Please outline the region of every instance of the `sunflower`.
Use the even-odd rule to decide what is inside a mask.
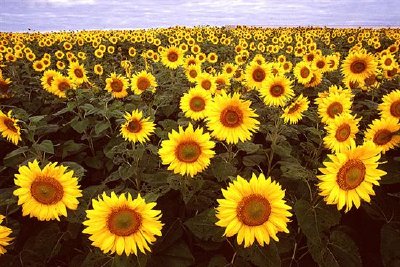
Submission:
[[[66,98],[66,94],[67,90],[75,89],[75,87],[72,81],[67,77],[61,75],[57,75],[53,77],[53,79],[51,87],[49,89],[50,92],[57,96],[61,98]]]
[[[13,239],[10,236],[12,232],[11,229],[5,226],[1,226],[2,223],[5,217],[2,215],[0,215],[0,255],[2,255],[6,253],[6,251],[5,247],[8,246]]]
[[[210,160],[216,153],[212,150],[214,147],[216,142],[211,141],[209,133],[203,133],[203,128],[198,128],[194,131],[192,124],[189,124],[185,131],[180,125],[179,128],[179,133],[172,129],[172,133],[168,134],[168,140],[162,141],[160,150],[158,151],[164,165],[169,165],[167,170],[172,170],[176,173],[180,173],[182,175],[188,175],[192,177],[206,168],[210,164]]]
[[[345,150],[349,148],[353,145],[355,145],[355,136],[358,132],[358,124],[360,120],[355,117],[349,113],[343,113],[335,117],[326,127],[327,134],[324,138],[324,143],[327,148],[331,149],[331,151],[337,153]]]
[[[352,99],[347,94],[341,93],[330,93],[324,98],[320,99],[320,101],[318,104],[318,113],[323,123],[328,124],[335,118],[335,116],[339,115],[343,113],[350,113],[350,111],[352,103]]]
[[[375,195],[372,185],[379,185],[379,181],[386,172],[378,169],[380,154],[380,148],[376,147],[372,142],[367,142],[360,146],[353,146],[349,149],[335,154],[329,154],[328,156],[331,161],[327,161],[323,163],[325,167],[319,169],[322,174],[317,176],[320,181],[318,185],[320,192],[327,204],[336,204],[339,211],[346,205],[346,212],[348,212],[354,204],[356,208],[359,208],[361,200],[370,201],[370,195]]]
[[[119,74],[113,73],[111,73],[110,77],[106,79],[106,85],[105,89],[109,92],[111,93],[114,98],[122,98],[127,96],[128,94],[127,90],[129,82],[127,78],[124,77]]]
[[[132,76],[131,83],[133,92],[138,95],[147,90],[148,90],[154,93],[158,85],[155,78],[152,74],[147,72],[144,70]]]
[[[373,56],[367,53],[359,52],[355,52],[349,54],[343,62],[342,67],[342,73],[352,81],[357,82],[363,82],[365,78],[366,78],[372,75],[376,75],[377,67],[378,63]]]
[[[293,101],[290,105],[285,108],[281,117],[282,118],[284,119],[284,123],[297,124],[299,120],[301,120],[303,116],[303,113],[308,109],[309,105],[309,101],[307,97],[303,97],[302,93],[297,99]]]
[[[284,106],[287,101],[295,95],[292,88],[292,81],[284,76],[271,76],[263,83],[259,92],[263,98],[264,102],[267,106]]]
[[[33,62],[33,69],[38,72],[41,72],[45,70],[46,68],[45,64],[40,60],[37,60]]]
[[[192,88],[181,97],[180,104],[180,109],[184,112],[186,117],[190,118],[196,121],[205,118],[206,114],[205,111],[207,106],[211,102],[212,98],[209,92],[201,88]]]
[[[382,69],[385,70],[390,70],[396,65],[396,61],[393,55],[389,53],[389,54],[384,55],[380,58],[379,62]]]
[[[11,97],[11,94],[9,90],[10,88],[10,84],[12,83],[10,79],[8,78],[4,79],[1,74],[1,69],[0,72],[0,99],[4,98],[8,98]]]
[[[200,73],[199,74],[196,78],[196,88],[203,89],[210,92],[210,93],[214,94],[216,90],[216,86],[215,77],[212,75],[208,73],[204,72]]]
[[[311,74],[311,79],[309,83],[304,84],[304,86],[308,88],[311,87],[315,87],[319,85],[322,81],[322,74],[318,69],[314,69]]]
[[[42,221],[47,221],[55,219],[59,221],[59,216],[67,216],[67,209],[76,210],[79,203],[77,198],[82,196],[78,183],[78,179],[74,176],[73,170],[66,172],[67,167],[61,165],[57,166],[57,163],[48,163],[42,170],[35,159],[33,162],[29,162],[27,166],[20,166],[18,174],[15,174],[15,183],[18,187],[13,194],[19,198],[18,205],[22,205],[23,216],[35,217]]]
[[[399,122],[400,118],[400,90],[395,90],[390,93],[386,95],[384,95],[382,99],[383,101],[378,107],[379,110],[382,118],[393,118],[398,120]]]
[[[269,65],[268,65],[264,63],[260,64],[256,63],[250,63],[246,68],[244,76],[248,87],[252,89],[256,89],[257,90],[261,89],[262,84],[270,73]]]
[[[228,144],[233,143],[238,143],[240,141],[250,140],[253,132],[257,131],[259,127],[259,121],[255,119],[258,115],[250,108],[251,102],[241,100],[239,94],[235,93],[232,95],[227,95],[224,90],[220,95],[215,96],[213,101],[208,106],[206,110],[207,127],[212,131],[211,135],[219,140],[225,140]]]
[[[312,74],[313,72],[309,63],[302,61],[296,65],[293,71],[295,76],[299,83],[304,84],[302,85],[308,84],[311,80],[313,76]]]
[[[68,72],[69,77],[73,82],[74,84],[78,86],[84,83],[84,82],[88,82],[88,80],[84,66],[76,62],[77,63],[71,63],[69,67]]]
[[[230,77],[232,77],[235,73],[237,69],[237,66],[231,63],[226,63],[223,67],[223,73],[227,74]]]
[[[365,136],[364,141],[372,141],[375,145],[381,149],[383,153],[400,145],[400,125],[396,119],[390,117],[375,120],[369,125],[369,129],[365,132]]]
[[[230,76],[225,73],[220,73],[215,76],[216,89],[216,93],[221,93],[221,90],[224,90],[230,87],[231,83],[230,82]]]
[[[161,55],[161,62],[167,67],[171,69],[175,69],[182,65],[184,61],[184,53],[178,47],[172,46],[163,51]]]
[[[93,67],[94,69],[94,73],[100,76],[101,75],[103,74],[103,68],[101,64],[97,64]]]
[[[160,221],[161,215],[161,211],[152,209],[157,205],[153,202],[147,203],[139,194],[137,198],[133,200],[130,193],[122,194],[118,196],[112,191],[110,196],[104,193],[96,199],[92,199],[92,209],[86,211],[87,219],[82,224],[87,227],[82,232],[90,235],[89,239],[92,241],[92,245],[99,248],[105,253],[116,253],[121,256],[124,252],[128,257],[131,253],[137,255],[139,249],[143,254],[147,251],[151,251],[149,245],[156,241],[156,236],[162,236],[161,230],[163,225]]]
[[[148,118],[143,118],[142,111],[136,109],[131,113],[126,113],[124,117],[126,122],[122,125],[120,130],[121,134],[125,140],[135,143],[138,142],[143,143],[149,140],[149,136],[154,132],[155,124]]]
[[[20,130],[20,128],[17,123],[20,120],[11,117],[12,115],[12,111],[10,110],[7,115],[0,110],[0,130],[2,137],[15,144],[15,145],[19,144],[17,143],[22,140]]]
[[[59,71],[51,70],[46,70],[43,74],[42,79],[41,77],[41,82],[43,89],[44,89],[49,92],[51,92],[51,89],[53,81],[56,76],[61,76],[61,73],[57,72]]]
[[[216,216],[218,220],[215,225],[226,228],[224,235],[230,237],[237,234],[237,242],[240,246],[244,242],[244,247],[249,247],[256,241],[262,246],[270,243],[270,238],[279,241],[277,233],[282,231],[288,234],[287,224],[290,220],[289,217],[293,215],[288,211],[292,208],[286,204],[284,198],[286,193],[277,182],[271,180],[270,176],[266,179],[262,172],[258,177],[253,173],[249,182],[244,179],[240,176],[237,176],[237,180],[229,184],[228,189],[222,189],[223,199],[218,199],[219,206],[216,209]]]
[[[316,69],[322,73],[327,72],[329,67],[327,63],[327,59],[323,56],[321,55],[319,55],[315,57],[311,65]]]
[[[201,67],[198,65],[189,65],[189,66],[185,68],[185,74],[189,82],[194,83],[196,82],[196,79],[201,72]]]

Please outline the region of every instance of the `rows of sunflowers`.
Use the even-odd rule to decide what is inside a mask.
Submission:
[[[0,266],[299,266],[362,266],[394,266],[399,263],[400,230],[399,195],[400,173],[400,70],[399,65],[400,29],[265,28],[247,27],[176,27],[165,29],[36,33],[0,33],[0,242]]]

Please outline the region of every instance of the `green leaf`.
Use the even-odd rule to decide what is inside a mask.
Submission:
[[[69,140],[62,144],[62,158],[64,158],[68,156],[73,155],[79,152],[87,147],[86,145],[78,143],[76,143],[72,140]]]
[[[216,159],[212,161],[211,167],[212,173],[217,179],[219,182],[228,180],[229,176],[233,176],[236,175],[237,171],[236,167],[231,164],[233,163],[228,162],[221,158],[216,158]]]
[[[261,146],[259,144],[255,144],[251,142],[247,141],[245,142],[240,142],[237,144],[237,148],[241,150],[246,152],[248,154],[252,154],[256,152],[260,149]]]
[[[251,167],[259,165],[261,162],[265,162],[266,160],[266,156],[264,155],[256,154],[252,154],[254,155],[250,155],[244,156],[242,161],[245,166]]]
[[[210,239],[216,242],[220,242],[224,239],[223,237],[224,229],[215,225],[217,221],[215,214],[215,209],[208,209],[197,215],[189,219],[184,223],[190,230],[195,236],[203,240],[208,240]]]
[[[181,267],[192,266],[194,259],[192,255],[190,250],[185,242],[181,240],[168,247],[167,249],[162,251],[163,252],[159,254],[156,256],[151,257],[153,258],[155,262],[152,266],[177,266]]]
[[[71,123],[71,127],[77,132],[81,134],[85,132],[85,131],[89,125],[89,119],[84,119],[80,121],[76,119],[74,119]]]
[[[381,229],[381,236],[380,249],[382,257],[383,265],[386,267],[391,267],[400,266],[400,223],[396,222],[392,222],[384,225]]]
[[[54,146],[51,140],[45,140],[38,144],[33,144],[32,146],[35,150],[45,152],[50,154],[54,154]]]
[[[35,123],[41,121],[44,117],[45,119],[46,115],[39,115],[37,116],[33,116],[29,118],[30,122]]]
[[[256,266],[261,267],[270,267],[281,266],[281,261],[278,250],[274,242],[275,241],[271,241],[269,245],[262,247],[254,243],[250,248],[240,248],[237,254],[245,260],[245,261],[250,262]]]
[[[147,259],[146,255],[139,253],[139,255],[137,256],[133,255],[127,256],[124,254],[120,256],[116,255],[114,256],[111,267],[138,267],[142,266],[145,267],[146,265]]]
[[[110,125],[109,121],[99,121],[97,122],[96,123],[95,130],[95,134],[98,135],[112,126]]]
[[[67,161],[69,162],[65,162],[61,163],[65,166],[68,166],[70,169],[74,171],[74,177],[78,177],[78,178],[82,179],[82,178],[85,174],[86,170],[79,164],[75,162],[71,162]]]

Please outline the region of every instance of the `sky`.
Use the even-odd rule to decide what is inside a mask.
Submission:
[[[126,29],[168,27],[178,25],[192,26],[205,25],[221,26],[226,25],[281,26],[381,26],[400,27],[400,4],[394,0],[253,0],[186,0],[77,0],[0,0],[0,31],[12,31],[25,32],[29,30],[34,31],[49,31],[95,29]]]

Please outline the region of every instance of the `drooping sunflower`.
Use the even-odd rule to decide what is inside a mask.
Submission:
[[[2,215],[0,215],[0,255],[2,255],[6,253],[6,251],[5,247],[8,246],[13,239],[10,236],[12,232],[13,231],[9,228],[1,225],[5,217]]]
[[[162,236],[161,230],[163,225],[160,221],[161,215],[161,211],[152,209],[156,206],[155,202],[146,203],[144,199],[139,195],[136,199],[132,199],[131,193],[122,194],[118,196],[112,191],[110,196],[104,193],[96,199],[92,199],[92,209],[86,211],[87,219],[82,224],[87,227],[82,232],[90,235],[89,239],[92,241],[92,245],[99,248],[105,253],[116,253],[121,256],[124,252],[128,257],[131,253],[137,255],[139,250],[143,253],[147,251],[151,251],[149,245],[156,241],[156,236]]]
[[[254,62],[249,64],[246,68],[244,77],[247,85],[249,88],[258,90],[260,89],[262,84],[270,74],[270,71],[268,65],[264,63],[260,64]]]
[[[58,75],[53,77],[52,85],[49,89],[49,92],[61,98],[66,98],[66,91],[71,89],[75,89],[75,86],[73,82],[67,77],[60,75]]]
[[[77,62],[73,63],[72,62],[69,66],[68,73],[69,77],[73,82],[75,84],[78,86],[86,82],[88,82],[88,79],[86,74],[87,72],[84,67],[85,66],[81,65]]]
[[[383,153],[400,145],[400,125],[397,119],[389,117],[383,118],[375,120],[369,125],[369,129],[365,133],[364,141],[372,141],[377,147],[381,149]]]
[[[127,78],[122,76],[122,75],[114,73],[110,73],[112,74],[106,80],[106,85],[105,89],[109,92],[111,93],[114,98],[122,98],[127,96],[128,94],[127,90],[129,82]]]
[[[221,141],[225,141],[229,144],[233,143],[235,144],[239,142],[239,140],[243,142],[251,139],[253,132],[257,131],[259,127],[259,122],[256,118],[259,116],[250,107],[252,101],[245,101],[240,99],[240,96],[237,92],[232,95],[227,95],[224,90],[220,95],[215,96],[212,102],[208,106],[206,110],[207,127],[212,131],[211,135]]]
[[[53,81],[56,76],[61,76],[61,73],[57,71],[53,70],[46,70],[43,74],[43,75],[41,79],[41,83],[43,88],[44,89],[49,92],[51,92],[51,89]]]
[[[267,106],[284,106],[287,101],[294,96],[294,92],[292,88],[292,81],[284,76],[271,76],[266,79],[259,91],[263,98],[264,102]]]
[[[329,93],[329,95],[324,98],[321,99],[318,105],[318,113],[320,118],[323,123],[328,124],[338,115],[344,113],[350,113],[351,109],[352,102],[351,97],[350,98],[347,94],[335,93]]]
[[[206,108],[212,99],[210,92],[207,91],[201,88],[192,88],[181,97],[180,104],[180,109],[184,112],[186,117],[190,118],[196,121],[205,118],[206,114],[205,112]]]
[[[270,243],[271,238],[278,242],[277,233],[282,231],[288,234],[287,224],[292,214],[288,211],[292,208],[286,204],[284,198],[286,193],[277,182],[271,180],[270,176],[266,179],[262,172],[258,177],[253,173],[249,182],[238,175],[236,182],[230,183],[227,189],[222,189],[223,199],[218,199],[219,206],[216,209],[216,216],[218,219],[217,225],[226,228],[224,235],[228,237],[237,235],[237,242],[240,246],[244,241],[244,247],[249,247],[256,241],[262,246]]]
[[[167,170],[172,170],[176,173],[180,173],[182,175],[188,175],[192,177],[198,173],[203,171],[210,163],[210,159],[216,154],[212,149],[215,147],[215,142],[211,141],[210,135],[207,133],[203,133],[203,128],[198,128],[194,131],[192,124],[189,123],[188,127],[185,130],[179,125],[179,131],[172,130],[172,133],[168,134],[168,140],[162,141],[160,150],[158,151],[164,165],[169,165]]]
[[[7,114],[7,115],[0,110],[0,130],[2,137],[15,144],[15,145],[19,144],[17,143],[22,140],[20,130],[21,130],[17,123],[18,123],[19,119],[12,118],[12,111],[10,110]]]
[[[124,117],[126,121],[121,127],[120,131],[123,138],[128,141],[135,143],[138,142],[143,143],[149,140],[149,136],[153,133],[155,128],[155,124],[148,118],[144,118],[142,112],[143,111],[135,110],[131,113],[126,113]]]
[[[379,185],[379,181],[387,172],[378,169],[380,154],[381,149],[377,147],[371,142],[367,142],[360,146],[354,146],[339,153],[327,155],[331,161],[326,161],[323,163],[325,167],[319,169],[322,174],[317,176],[320,181],[318,185],[320,192],[327,204],[336,204],[339,211],[346,205],[345,213],[349,211],[353,205],[358,209],[362,199],[370,203],[370,195],[375,195],[372,185]]]
[[[182,52],[180,48],[173,46],[171,46],[163,51],[161,54],[161,62],[167,67],[171,69],[176,69],[184,63],[184,55],[183,50]]]
[[[13,194],[19,198],[18,205],[22,205],[22,210],[23,216],[35,217],[41,221],[47,221],[55,219],[59,221],[61,216],[67,216],[67,209],[76,210],[79,203],[77,198],[82,196],[81,190],[79,189],[78,180],[74,175],[73,170],[67,171],[67,167],[53,163],[49,163],[42,169],[40,168],[37,159],[32,162],[28,162],[28,166],[20,166],[19,173],[15,175],[14,181],[17,187]]]
[[[332,152],[337,153],[345,150],[355,145],[355,136],[358,132],[358,124],[360,120],[355,117],[349,113],[343,113],[335,117],[325,128],[327,133],[323,140],[324,140],[325,147],[329,148]]]
[[[312,74],[313,72],[311,68],[310,63],[302,61],[295,66],[293,71],[295,76],[299,83],[304,84],[302,85],[308,84],[311,80],[313,76]]]
[[[307,97],[305,97],[301,94],[297,99],[293,101],[290,105],[285,108],[281,117],[282,118],[284,119],[284,123],[297,124],[299,120],[301,120],[303,116],[303,113],[308,109],[309,105],[309,101]]]
[[[395,90],[390,93],[382,97],[383,102],[378,106],[382,118],[390,118],[388,117],[395,119],[400,120],[400,90]]]
[[[342,72],[344,76],[350,78],[348,79],[354,82],[362,82],[368,77],[372,75],[376,75],[377,67],[378,64],[377,61],[371,54],[358,51],[359,52],[354,52],[349,54],[343,62],[342,67]]]
[[[143,70],[132,77],[131,82],[133,92],[138,95],[147,90],[148,90],[154,93],[158,84],[157,85],[156,79],[152,74],[147,72],[148,71]]]

